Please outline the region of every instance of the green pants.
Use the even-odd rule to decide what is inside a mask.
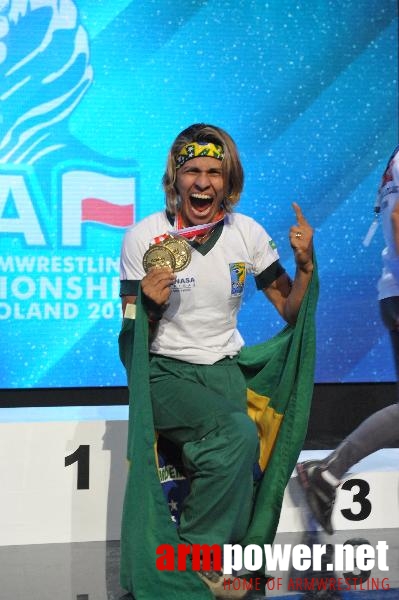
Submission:
[[[258,456],[258,438],[255,424],[247,415],[245,381],[235,359],[226,358],[213,365],[196,365],[159,356],[152,356],[150,364],[151,394],[155,429],[181,449],[183,464],[190,481],[190,492],[184,503],[179,530],[180,539],[192,544],[225,544],[239,541],[246,533],[251,513],[253,497],[253,468]]]

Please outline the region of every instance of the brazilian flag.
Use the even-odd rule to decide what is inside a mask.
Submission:
[[[305,439],[313,389],[315,353],[315,315],[318,293],[318,279],[316,265],[295,326],[287,326],[277,335],[263,343],[241,349],[239,362],[247,382],[248,413],[257,423],[261,448],[259,464],[262,476],[257,486],[253,515],[246,536],[240,543],[244,546],[250,544],[272,544],[277,529],[285,489],[296,463]],[[156,433],[154,432],[149,380],[148,321],[138,293],[135,319],[124,319],[119,339],[120,356],[127,372],[129,392],[129,416],[127,454],[129,464],[122,520],[121,545],[121,586],[132,593],[136,600],[190,600],[211,600],[215,598],[195,572],[188,570],[161,571],[156,568],[157,548],[162,544],[167,544],[177,549],[179,538],[160,484],[156,455]]]

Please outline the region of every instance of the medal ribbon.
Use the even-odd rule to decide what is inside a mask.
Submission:
[[[177,213],[175,220],[175,229],[155,237],[151,243],[151,245],[160,244],[170,237],[177,234],[181,237],[183,237],[188,240],[192,240],[200,234],[204,235],[210,231],[220,222],[224,219],[225,213],[224,209],[220,209],[212,221],[213,222],[187,227],[183,227],[183,222],[181,213]]]
[[[169,233],[165,233],[161,235],[155,237],[152,242],[151,245],[163,243],[162,242],[165,240],[170,237],[170,235]]]
[[[183,237],[186,239],[190,240],[196,237],[200,234],[204,235],[210,231],[220,222],[224,219],[225,213],[224,209],[220,209],[218,213],[217,213],[212,221],[213,222],[187,227],[183,227],[183,222],[182,217],[180,212],[177,213],[175,221],[175,230],[168,233],[172,234],[177,232],[179,236]]]

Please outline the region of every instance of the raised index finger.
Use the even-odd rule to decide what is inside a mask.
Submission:
[[[295,202],[292,203],[292,204],[296,217],[297,221],[299,225],[307,225],[308,223],[302,212],[302,211],[299,205]]]

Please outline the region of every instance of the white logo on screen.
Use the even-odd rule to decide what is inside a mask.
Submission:
[[[2,116],[0,126],[0,164],[34,164],[44,156],[60,149],[65,143],[62,137],[55,139],[53,130],[69,116],[80,101],[93,80],[93,71],[89,61],[89,48],[87,32],[79,23],[77,9],[73,0],[0,0],[0,112]]]
[[[70,135],[66,121],[83,97],[93,80],[93,70],[89,62],[89,42],[87,33],[80,23],[76,4],[71,0],[0,0],[0,233],[14,234],[23,238],[25,245],[32,247],[50,247],[52,232],[57,231],[57,244],[66,247],[78,247],[84,245],[83,234],[85,223],[95,223],[116,228],[126,228],[134,222],[136,181],[130,169],[122,168],[116,160],[114,166],[108,167],[93,159],[93,153]]]

